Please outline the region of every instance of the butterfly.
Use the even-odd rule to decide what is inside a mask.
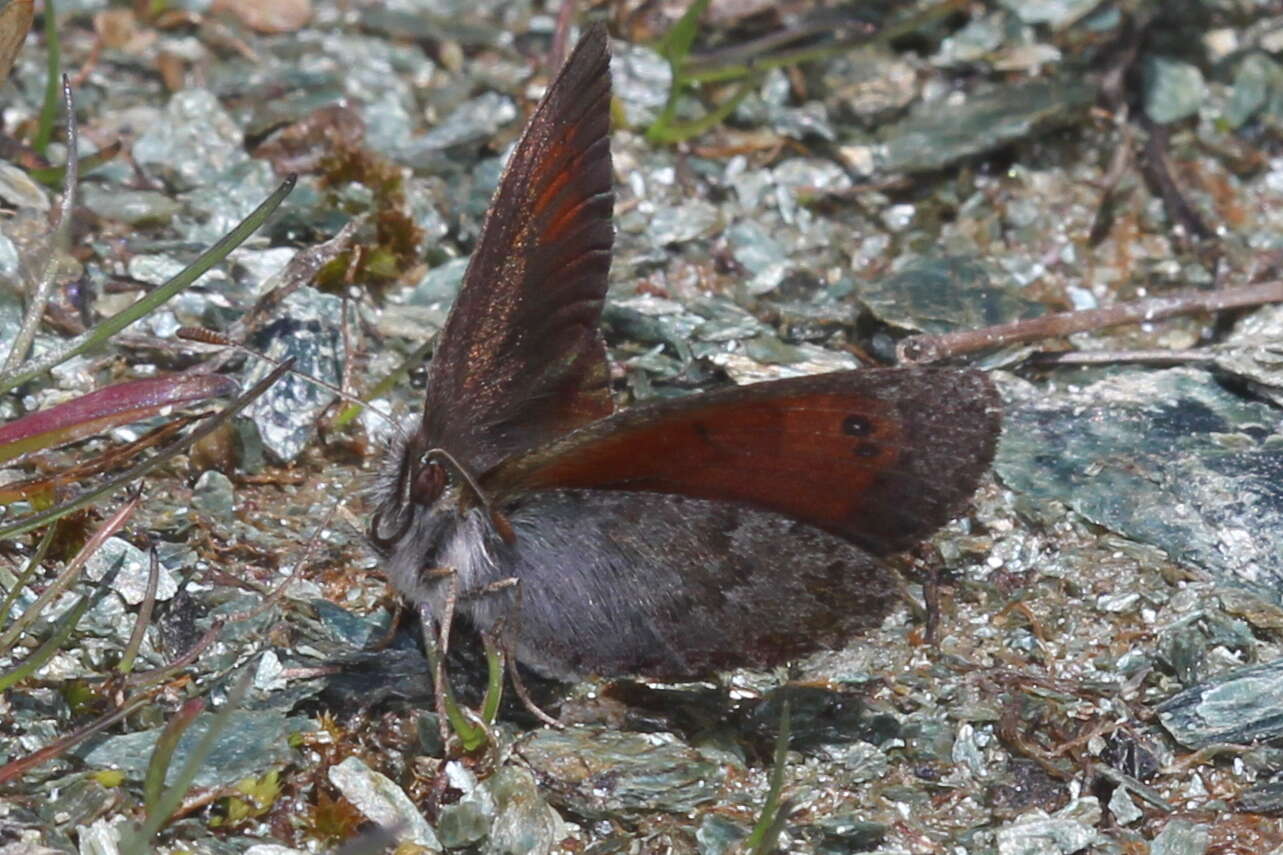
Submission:
[[[546,675],[570,681],[587,675],[691,678],[734,667],[774,665],[843,642],[880,622],[898,595],[884,556],[910,548],[959,513],[990,464],[1001,428],[1001,402],[990,380],[979,371],[928,367],[873,368],[757,383],[639,404],[615,413],[601,320],[613,247],[609,43],[604,26],[589,27],[539,103],[505,168],[459,291],[431,360],[422,418],[389,452],[369,531],[395,587],[439,619],[454,606],[484,633],[504,633],[517,660]]]

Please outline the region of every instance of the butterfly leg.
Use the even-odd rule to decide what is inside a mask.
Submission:
[[[448,650],[450,633],[452,626],[454,612],[460,595],[457,571],[453,568],[441,567],[424,570],[421,577],[426,581],[448,580],[442,613],[439,617],[420,606],[420,616],[428,615],[424,625],[425,632],[430,624],[438,629],[438,635],[434,642],[440,650],[440,658],[443,663]]]
[[[418,609],[425,649],[430,667],[433,673],[433,686],[435,705],[438,718],[438,726],[443,745],[449,745],[450,733],[446,711],[447,702],[446,695],[448,691],[444,684],[444,658],[440,651],[439,638],[430,607],[426,604],[420,604]]]
[[[401,624],[402,620],[406,612],[404,600],[400,595],[393,594],[389,596],[390,602],[391,615],[386,632],[369,648],[373,651],[383,651],[391,645]]]
[[[487,584],[474,590],[466,592],[460,595],[462,599],[471,599],[478,598],[492,594],[515,587],[519,589],[519,579],[515,577],[508,577]]]
[[[515,691],[518,697],[529,712],[546,725],[559,730],[565,730],[565,725],[559,719],[555,718],[540,708],[532,699],[519,673],[515,656],[509,656],[507,662],[509,676]]]
[[[425,578],[448,579],[447,593],[441,615],[435,615],[427,603],[420,604],[418,608],[426,652],[433,675],[434,696],[439,728],[444,746],[448,746],[450,739],[449,712],[458,710],[450,688],[446,681],[445,666],[453,617],[458,597],[458,574],[451,568],[435,568],[425,572]]]
[[[487,657],[499,656],[504,658],[510,680],[519,699],[529,712],[545,725],[563,730],[565,725],[539,707],[533,700],[519,672],[515,654],[515,634],[521,610],[522,587],[518,578],[509,576],[463,595],[470,598],[496,593],[510,588],[514,589],[515,606],[492,627],[482,635]]]

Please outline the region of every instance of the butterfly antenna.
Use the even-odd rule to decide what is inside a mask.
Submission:
[[[468,488],[479,505],[490,511],[491,505],[488,498],[471,474],[454,456],[444,449],[438,447],[428,451],[425,456],[425,461],[432,462],[438,460],[445,461],[448,465],[460,478]]]
[[[200,327],[185,327],[176,330],[175,335],[180,339],[230,348],[275,366],[280,366],[282,361],[256,351],[217,332]],[[407,438],[405,432],[392,416],[358,397],[347,392],[339,386],[306,373],[290,368],[289,373],[315,386],[331,393],[350,404],[364,408],[383,419],[398,433],[403,440]]]
[[[428,451],[424,459],[428,461],[443,460],[456,473],[472,495],[477,504],[484,508],[500,536],[506,543],[511,544],[516,540],[515,533],[510,523],[504,515],[494,508],[489,498],[469,471],[451,454],[443,448],[435,448]]]

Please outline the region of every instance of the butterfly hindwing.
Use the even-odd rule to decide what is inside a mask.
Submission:
[[[1000,402],[990,380],[979,372],[916,368],[891,368],[837,373],[748,385],[699,395],[641,404],[498,466],[482,478],[482,486],[497,499],[537,490],[582,489],[664,493],[746,504],[807,522],[882,555],[908,547],[951,518],[970,495],[992,459],[999,430]]]

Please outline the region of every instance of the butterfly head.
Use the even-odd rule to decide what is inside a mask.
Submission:
[[[496,532],[504,542],[513,543],[515,536],[506,518],[494,508],[467,466],[444,448],[430,446],[423,430],[419,430],[398,448],[394,447],[387,456],[389,471],[377,491],[377,509],[371,518],[369,536],[374,546],[386,554],[407,536],[418,515],[441,516],[444,509],[453,508],[456,513],[463,514],[475,508],[482,508]]]
[[[376,490],[377,509],[370,519],[369,536],[375,547],[386,553],[405,536],[413,522],[418,509],[429,509],[437,506],[452,485],[449,462],[454,459],[440,449],[430,448],[422,431],[418,431],[406,440],[389,450],[387,470]],[[457,487],[449,492],[457,493]]]

